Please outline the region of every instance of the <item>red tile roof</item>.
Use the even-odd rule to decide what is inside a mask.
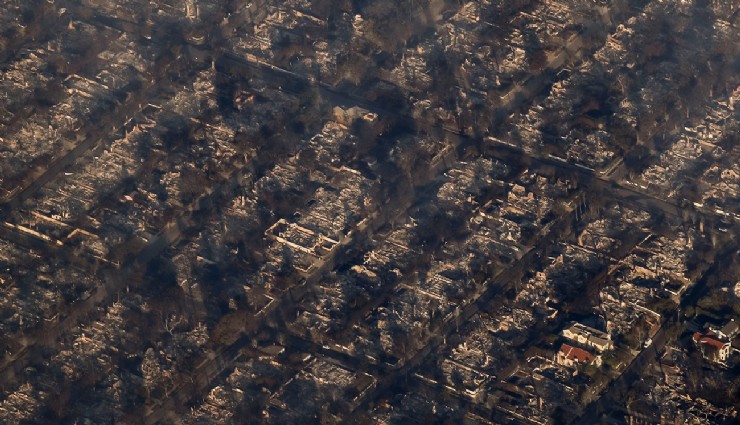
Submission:
[[[569,360],[573,360],[579,363],[587,363],[591,362],[595,358],[592,354],[587,351],[580,348],[571,346],[567,344],[562,344],[560,350]]]
[[[695,342],[708,345],[718,350],[722,349],[724,347],[725,343],[715,338],[715,334],[712,332],[708,332],[707,334],[703,334],[699,332],[696,332],[692,335]]]

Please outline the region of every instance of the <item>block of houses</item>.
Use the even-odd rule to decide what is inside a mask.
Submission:
[[[609,334],[576,322],[561,332],[563,336],[575,342],[594,348],[600,352],[612,349],[613,345]]]

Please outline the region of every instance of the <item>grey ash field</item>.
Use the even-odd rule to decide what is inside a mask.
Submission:
[[[740,0],[0,0],[0,424],[472,424],[736,424],[740,400]]]

